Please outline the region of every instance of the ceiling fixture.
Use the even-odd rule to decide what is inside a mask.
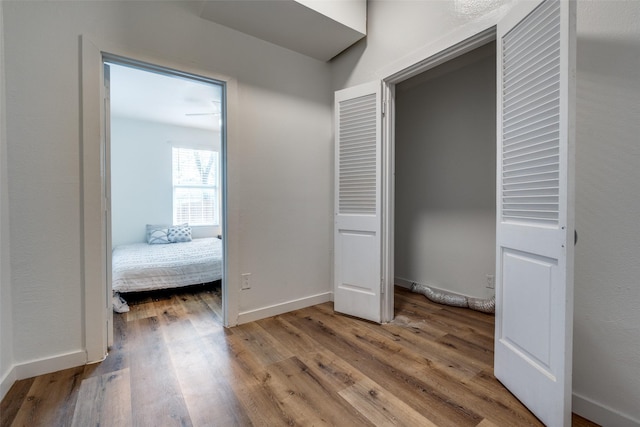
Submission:
[[[211,103],[215,105],[214,110],[218,110],[217,111],[207,112],[187,113],[185,113],[185,116],[199,116],[214,115],[212,116],[218,115],[218,117],[221,113],[220,112],[220,101],[218,101],[212,100]]]

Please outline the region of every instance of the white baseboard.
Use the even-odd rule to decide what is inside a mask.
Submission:
[[[396,277],[394,279],[395,286],[396,285],[404,288],[411,289],[412,284],[416,283],[422,285],[428,286],[432,290],[442,293],[457,296],[461,296],[469,298],[471,296],[467,295],[458,293],[436,287],[428,283],[419,283],[402,278]]]
[[[445,289],[439,288],[428,283],[419,283],[402,278],[398,277],[394,277],[394,284],[403,288],[411,289],[412,284],[415,283],[428,286],[431,289],[438,292],[455,296],[458,296],[470,298],[480,298],[469,295],[451,291]]]
[[[394,284],[403,288],[410,289],[413,282],[403,278],[395,277],[394,280]]]
[[[61,354],[50,357],[34,360],[13,365],[12,367],[2,380],[0,387],[0,396],[3,398],[15,381],[62,370],[84,365],[87,363],[87,353],[83,350]]]
[[[619,427],[640,427],[640,420],[634,419],[630,416],[619,412],[611,408],[596,402],[586,397],[573,392],[572,407],[572,411],[577,414],[591,421],[606,427],[612,426]]]
[[[4,398],[6,394],[17,379],[15,369],[15,365],[12,365],[11,367],[5,374],[0,381],[0,402]]]
[[[330,301],[332,301],[333,296],[333,292],[328,292],[319,294],[282,303],[257,309],[239,313],[238,318],[238,324],[246,323],[281,314],[315,305]]]
[[[45,358],[33,360],[15,365],[16,375],[18,380],[32,377],[75,367],[85,365],[87,362],[87,353],[83,350],[79,350],[73,352],[65,353]]]

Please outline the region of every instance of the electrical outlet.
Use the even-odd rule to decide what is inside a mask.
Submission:
[[[490,274],[487,274],[486,277],[486,288],[493,289],[495,288],[495,276]]]
[[[251,289],[250,280],[251,273],[242,273],[241,276],[241,288],[242,290]]]

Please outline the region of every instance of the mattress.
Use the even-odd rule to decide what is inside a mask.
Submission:
[[[150,245],[146,243],[138,243],[118,246],[113,250],[112,259],[112,290],[120,293],[172,288],[210,282],[220,280],[222,276],[222,241],[217,238],[203,238],[193,240],[189,242]]]

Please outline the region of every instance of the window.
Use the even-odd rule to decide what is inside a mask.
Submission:
[[[192,225],[219,225],[219,195],[218,191],[219,173],[219,157],[218,152],[208,150],[192,149],[173,147],[173,159],[172,163],[173,177],[173,215],[175,224],[188,223]]]

